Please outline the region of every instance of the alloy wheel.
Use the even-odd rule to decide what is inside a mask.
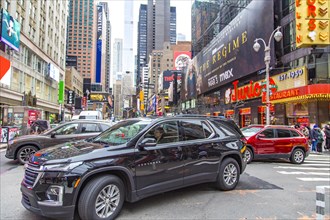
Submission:
[[[225,167],[224,171],[224,175],[223,176],[224,180],[226,183],[226,184],[230,186],[231,185],[235,184],[235,183],[237,179],[237,175],[238,175],[236,166],[234,164],[230,163]]]
[[[299,150],[295,152],[294,157],[294,161],[297,163],[302,163],[303,159],[304,159],[304,155],[302,151]]]
[[[21,161],[26,162],[28,162],[30,155],[35,153],[36,151],[34,149],[30,148],[26,148],[24,149],[20,152],[19,156],[21,160]]]
[[[107,218],[112,215],[118,206],[118,205],[120,201],[120,192],[119,188],[115,185],[111,184],[106,186],[101,190],[96,199],[95,206],[96,214],[101,218]]]

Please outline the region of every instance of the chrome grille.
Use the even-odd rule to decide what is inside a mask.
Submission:
[[[29,163],[26,167],[25,172],[24,178],[23,181],[24,186],[26,186],[28,188],[32,188],[34,185],[37,179],[40,172],[39,170],[38,172],[39,166],[32,164]]]
[[[29,200],[28,196],[27,196],[23,194],[22,193],[22,198],[25,204],[29,205],[30,207],[31,205],[31,204]]]

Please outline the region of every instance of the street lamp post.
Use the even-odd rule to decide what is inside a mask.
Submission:
[[[258,52],[261,46],[260,45],[258,42],[259,40],[263,42],[264,44],[265,50],[265,55],[264,59],[266,67],[266,125],[269,125],[270,123],[270,112],[269,87],[270,87],[269,82],[269,67],[271,58],[270,53],[271,48],[270,47],[271,40],[274,34],[274,38],[278,43],[282,38],[283,36],[281,32],[280,31],[281,26],[278,26],[271,34],[270,39],[269,37],[268,45],[266,45],[266,42],[261,38],[259,38],[255,39],[255,43],[253,46],[254,50],[257,52]]]

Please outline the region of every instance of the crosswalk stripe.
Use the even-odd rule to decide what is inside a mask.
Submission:
[[[324,164],[322,163],[329,164],[330,164],[330,161],[326,160],[318,160],[320,161],[315,160],[311,161],[313,160],[305,160],[304,163],[319,163]]]
[[[330,169],[330,164],[326,164],[316,163],[308,163],[310,164],[306,163],[302,163],[304,164],[300,164],[300,166],[314,166],[325,167],[329,167]]]
[[[287,166],[280,166],[276,167],[273,168],[277,169],[290,169],[305,170],[325,170],[329,171],[329,168],[323,168],[307,167],[302,167],[298,166],[300,167],[296,166],[298,167],[291,166],[293,167]]]
[[[329,182],[330,180],[330,178],[296,178],[303,181],[317,181],[322,182],[320,181],[325,181]]]
[[[310,172],[298,172],[300,171],[296,172],[280,171],[276,171],[281,174],[296,175],[316,175],[325,176],[329,176],[330,178],[330,173],[326,173]]]

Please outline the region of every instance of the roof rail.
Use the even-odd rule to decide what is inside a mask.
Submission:
[[[199,114],[179,114],[177,115],[172,116],[175,117],[198,117],[213,118],[221,118],[225,119],[225,117],[223,116],[210,116]]]

